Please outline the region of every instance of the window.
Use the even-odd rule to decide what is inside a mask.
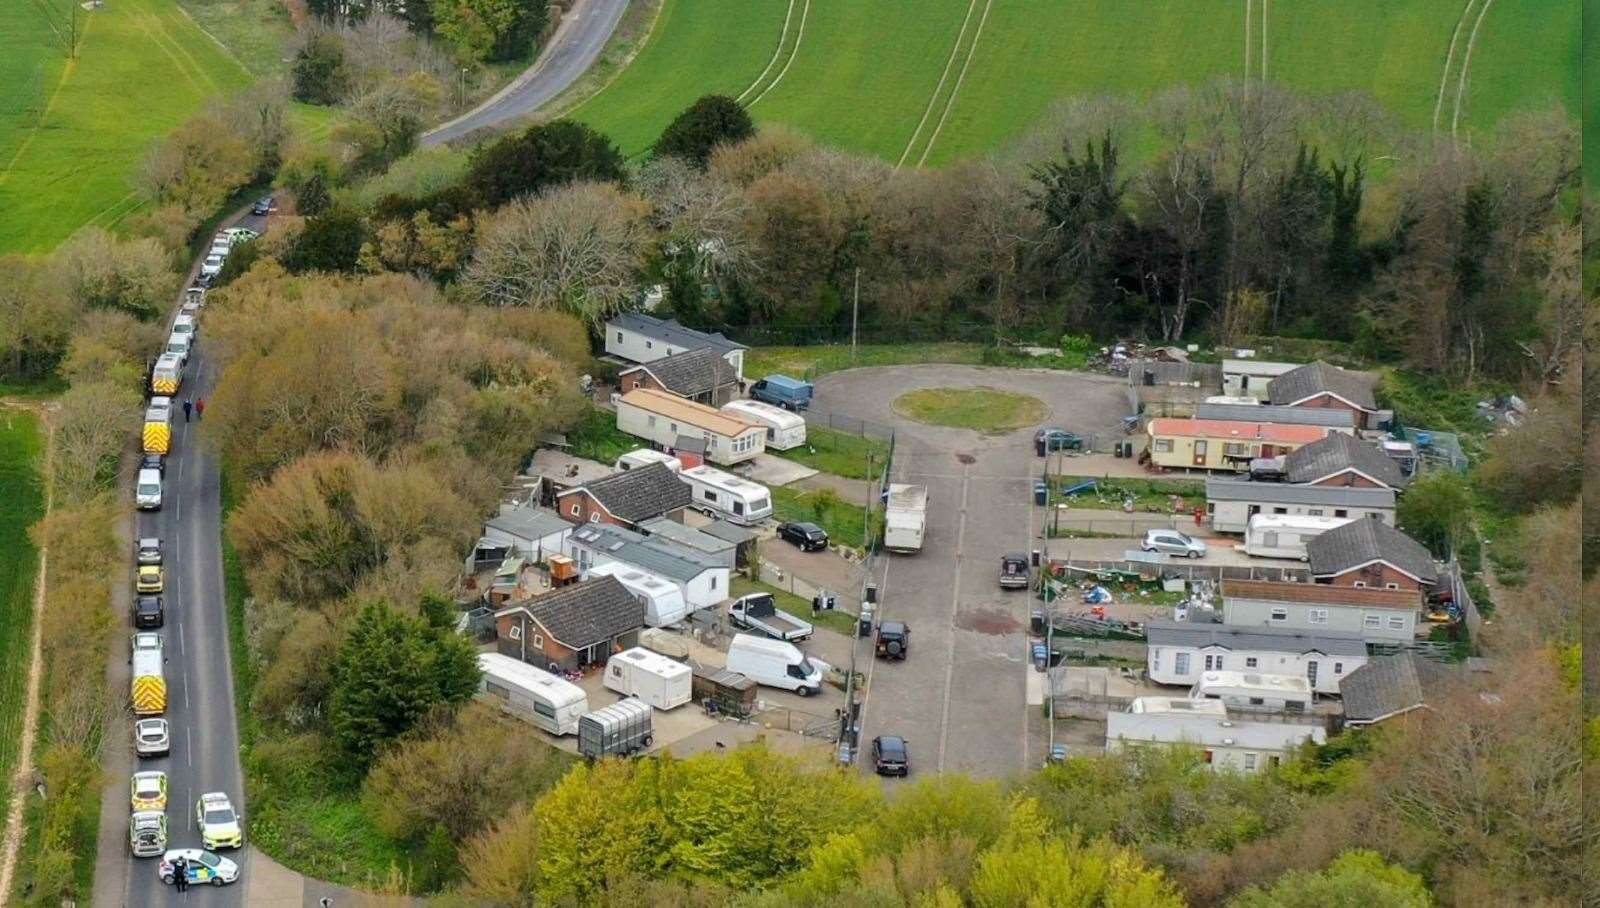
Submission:
[[[1354,588],[1366,588],[1367,585],[1365,581],[1361,580],[1357,580],[1352,583]]]
[[[1214,755],[1213,750],[1207,749],[1203,751],[1203,762],[1209,765],[1214,761]]]
[[[1252,771],[1256,769],[1258,756],[1256,753],[1246,753],[1244,756],[1244,769],[1248,771]]]
[[[1348,509],[1335,509],[1334,516],[1337,518],[1346,518],[1348,515]]]
[[[742,501],[735,499],[732,503],[734,515],[742,515],[745,513],[744,503]]]
[[[717,577],[713,575],[710,582],[710,587],[712,590],[716,590],[718,586],[718,582]]]
[[[1392,590],[1396,590],[1400,589],[1400,585],[1396,582],[1385,582],[1385,589]]]
[[[1188,653],[1180,652],[1175,654],[1174,665],[1174,674],[1178,676],[1185,676],[1189,675],[1190,654]]]
[[[1270,767],[1276,768],[1281,765],[1281,760],[1279,756],[1273,755],[1268,758]]]
[[[1224,443],[1224,455],[1230,457],[1244,457],[1248,456],[1248,446],[1242,443]]]
[[[1160,453],[1170,453],[1172,450],[1172,443],[1171,439],[1154,439],[1152,446],[1154,451]]]
[[[589,522],[596,523],[600,522],[600,516],[597,512],[589,514]]]
[[[1380,628],[1382,623],[1380,615],[1372,614],[1364,614],[1363,625],[1367,628]]]
[[[705,501],[716,503],[718,501],[718,497],[716,493],[710,489],[706,489],[701,491]]]
[[[616,333],[616,340],[619,344],[623,342],[623,335],[620,331]]]
[[[653,343],[648,340],[644,343],[647,349],[653,349]]]
[[[1273,509],[1273,514],[1280,515],[1285,515],[1288,513],[1288,509],[1285,507],[1276,507],[1276,505]]]
[[[670,423],[670,429],[675,435],[679,433],[679,428],[677,423],[673,422],[674,423]]]
[[[1308,617],[1309,622],[1313,624],[1326,624],[1328,620],[1328,609],[1324,608],[1313,608],[1309,610]]]
[[[523,636],[522,628],[520,624],[510,626],[511,627],[508,635],[511,640],[521,640]]]
[[[1273,607],[1270,612],[1270,620],[1276,622],[1286,621],[1288,618],[1288,610],[1284,607]]]
[[[656,427],[657,420],[655,415],[649,415],[647,418],[647,425],[652,428]]]
[[[1258,659],[1255,657],[1246,657],[1245,662],[1246,668],[1258,668]]]
[[[1150,652],[1151,666],[1151,674],[1159,673],[1161,668],[1161,648],[1151,648]]]
[[[1319,509],[1307,509],[1307,516],[1323,516],[1323,509],[1317,508]]]
[[[1253,697],[1249,699],[1249,704],[1255,706],[1261,706],[1265,705],[1265,700],[1262,698]]]
[[[1343,671],[1343,662],[1334,662],[1334,675],[1342,675]]]
[[[1221,671],[1224,667],[1224,657],[1220,654],[1211,655],[1211,654],[1204,655],[1204,671]]]
[[[536,633],[532,635],[531,640],[532,645],[539,648],[543,648],[544,642],[542,635]]]
[[[536,714],[543,716],[553,721],[557,718],[554,708],[550,705],[540,700],[533,700],[533,707]]]
[[[1403,616],[1389,616],[1387,623],[1389,628],[1396,630],[1404,629],[1405,625],[1405,620]]]
[[[578,502],[574,501],[569,511],[571,516],[579,516],[581,508]]]

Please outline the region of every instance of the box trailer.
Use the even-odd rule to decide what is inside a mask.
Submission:
[[[691,507],[713,517],[721,517],[733,523],[747,525],[759,522],[772,514],[771,492],[761,484],[703,465],[681,471],[680,476],[691,488]]]
[[[688,702],[692,697],[692,670],[686,665],[642,647],[635,647],[612,656],[607,662],[603,682],[606,687],[626,696],[639,699],[656,709],[669,710]]]
[[[922,547],[926,520],[927,486],[891,483],[888,487],[886,498],[884,545],[888,550],[901,553],[915,553]]]
[[[565,735],[577,732],[579,720],[588,710],[587,696],[583,689],[564,679],[508,656],[496,653],[479,653],[478,660],[483,673],[480,683],[479,693],[496,701],[507,711],[552,734]]]
[[[653,740],[651,707],[641,700],[631,697],[581,716],[578,722],[578,749],[580,754],[591,759],[607,756],[628,756],[647,749]]]
[[[646,606],[645,624],[653,628],[673,625],[683,620],[691,611],[682,589],[679,585],[661,576],[623,562],[614,561],[591,566],[586,573],[588,578],[608,576],[613,577]]]
[[[1308,560],[1306,545],[1309,541],[1322,533],[1360,518],[1339,518],[1290,515],[1256,514],[1250,518],[1242,548],[1248,554],[1258,557]]]
[[[729,414],[764,427],[766,431],[766,448],[776,450],[787,450],[806,444],[807,430],[805,419],[796,413],[758,400],[738,399],[727,403],[721,409]]]

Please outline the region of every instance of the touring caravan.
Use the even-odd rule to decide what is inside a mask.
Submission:
[[[678,623],[688,615],[690,608],[679,585],[658,575],[619,561],[612,561],[588,567],[587,574],[588,579],[607,576],[614,577],[637,599],[646,606],[645,623],[651,627],[663,627]]]
[[[557,676],[508,656],[496,653],[479,653],[478,659],[482,674],[479,692],[498,701],[502,708],[557,736],[577,733],[579,719],[589,710],[586,694],[583,689]]]
[[[614,465],[614,469],[618,471],[627,471],[632,469],[641,468],[657,463],[665,464],[672,472],[677,473],[682,470],[682,463],[678,458],[660,451],[647,448],[639,448],[619,456]]]
[[[1191,690],[1190,699],[1220,701],[1226,708],[1242,710],[1293,712],[1310,712],[1315,695],[1307,678],[1302,676],[1231,671],[1207,671]]]
[[[606,687],[627,697],[635,697],[656,709],[668,710],[689,702],[692,695],[692,671],[687,665],[642,647],[636,647],[612,656],[608,659],[603,681]]]
[[[724,405],[721,411],[764,427],[766,431],[766,448],[774,450],[788,450],[806,443],[806,423],[804,418],[796,413],[757,400],[737,399]]]
[[[1360,518],[1315,517],[1295,515],[1256,514],[1250,518],[1242,548],[1248,554],[1258,557],[1307,560],[1307,543],[1320,534]]]
[[[680,477],[691,485],[691,507],[713,517],[721,516],[736,524],[750,525],[758,522],[772,514],[771,494],[765,486],[707,466],[702,465],[681,471]]]

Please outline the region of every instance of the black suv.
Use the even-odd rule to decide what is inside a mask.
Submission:
[[[877,633],[875,651],[876,655],[899,660],[903,660],[907,657],[909,649],[909,626],[903,621],[885,620],[880,624]]]
[[[162,598],[158,596],[138,596],[135,601],[133,612],[133,625],[138,628],[161,628],[164,623],[164,607]]]
[[[897,736],[880,736],[873,739],[871,749],[875,772],[880,775],[889,775],[905,777],[909,775],[909,756],[906,740]]]
[[[812,551],[825,550],[830,542],[827,533],[814,523],[807,522],[781,523],[776,531],[779,537],[794,544],[803,551]]]
[[[164,477],[165,471],[165,456],[158,453],[146,453],[142,455],[140,469],[154,469]]]

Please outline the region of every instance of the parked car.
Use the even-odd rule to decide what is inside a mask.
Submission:
[[[144,453],[141,458],[140,469],[153,469],[159,474],[164,477],[165,464],[165,455],[157,453]]]
[[[1152,529],[1146,532],[1141,547],[1143,551],[1179,556],[1195,559],[1203,557],[1207,551],[1206,543],[1175,530]]]
[[[1082,450],[1084,445],[1083,439],[1079,435],[1058,427],[1047,427],[1036,430],[1035,441],[1036,456],[1043,456],[1050,452],[1070,450]]]
[[[129,845],[131,853],[136,857],[153,857],[161,855],[166,849],[168,841],[168,820],[164,813],[153,811],[139,811],[132,814],[129,821]]]
[[[142,595],[135,598],[133,609],[133,625],[138,628],[161,628],[164,623],[164,605],[161,596]]]
[[[780,538],[793,544],[803,551],[811,551],[826,550],[830,541],[826,532],[814,523],[806,522],[781,523],[776,532]]]
[[[200,271],[201,278],[209,282],[219,274],[223,266],[224,259],[222,255],[212,252],[203,260]]]
[[[245,227],[233,227],[221,231],[219,235],[228,238],[231,246],[236,246],[258,238],[261,233]]]
[[[145,537],[136,541],[136,559],[138,564],[143,565],[154,564],[159,565],[163,560],[161,539],[154,537]]]
[[[896,736],[879,736],[872,739],[871,752],[875,772],[879,775],[905,777],[909,775],[909,756],[907,743],[903,738]]]
[[[157,757],[169,755],[170,750],[170,730],[167,721],[161,718],[145,718],[137,721],[134,726],[134,746],[136,755],[140,757]]]
[[[242,848],[243,838],[240,818],[234,809],[228,796],[220,791],[202,794],[196,804],[196,826],[200,832],[203,846],[209,850],[224,847]]]
[[[1004,589],[1027,589],[1031,584],[1030,565],[1028,556],[1018,553],[1012,553],[1002,556],[998,584]]]
[[[137,568],[135,587],[137,593],[156,594],[164,591],[164,574],[162,568],[158,565],[142,565]]]
[[[274,196],[268,195],[257,200],[252,207],[251,212],[252,215],[261,216],[269,215],[274,206]]]
[[[886,620],[881,622],[878,628],[875,647],[875,655],[903,661],[909,653],[909,627],[904,621]]]
[[[235,882],[239,876],[239,869],[236,863],[210,851],[192,848],[168,850],[163,856],[158,868],[158,875],[163,883],[170,884],[174,882],[174,861],[181,855],[187,863],[187,876],[190,884],[207,883],[219,886]]]
[[[159,771],[144,771],[133,774],[130,783],[130,804],[132,811],[165,811],[168,797],[168,782],[166,773]]]
[[[139,469],[136,487],[136,507],[141,510],[159,510],[162,505],[162,478],[159,471],[152,469]]]

